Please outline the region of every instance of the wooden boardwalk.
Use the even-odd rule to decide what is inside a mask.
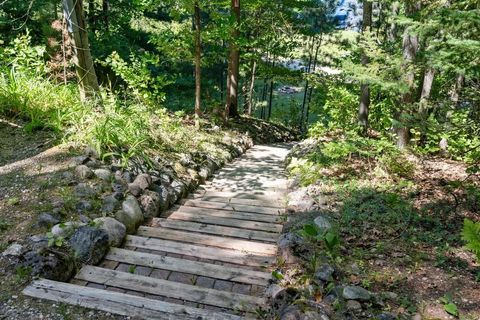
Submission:
[[[26,295],[144,319],[234,319],[255,318],[256,310],[266,306],[264,291],[271,279],[270,265],[274,262],[277,250],[276,241],[282,229],[282,215],[284,211],[284,193],[287,183],[281,166],[289,148],[284,145],[256,146],[244,155],[218,172],[214,178],[176,206],[161,218],[155,218],[147,225],[140,227],[135,235],[127,236],[124,248],[112,248],[99,266],[84,266],[70,283],[63,283],[47,280],[36,280],[23,291]]]

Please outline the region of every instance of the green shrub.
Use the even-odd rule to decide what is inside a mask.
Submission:
[[[462,238],[466,243],[466,247],[470,250],[475,254],[478,261],[480,261],[480,222],[475,222],[465,218],[462,233]]]

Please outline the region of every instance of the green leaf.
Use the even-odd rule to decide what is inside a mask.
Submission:
[[[454,316],[458,316],[459,314],[457,306],[453,303],[451,302],[449,303],[444,305],[444,308],[446,312]]]
[[[274,270],[273,272],[272,270],[272,275],[274,278],[274,279],[278,280],[282,280],[284,277],[282,273],[280,271]]]
[[[307,235],[312,236],[312,237],[317,236],[318,232],[316,227],[314,225],[310,224],[305,224],[307,225],[304,225],[303,229]]]

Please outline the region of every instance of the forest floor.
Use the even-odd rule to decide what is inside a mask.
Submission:
[[[315,200],[319,211],[294,215],[287,227],[287,232],[301,229],[320,213],[330,218],[337,229],[340,240],[339,250],[328,253],[336,269],[335,284],[357,285],[387,297],[377,305],[363,306],[363,310],[344,310],[355,319],[367,319],[382,311],[401,319],[455,319],[480,319],[480,267],[473,254],[465,249],[461,234],[464,217],[478,222],[480,215],[480,178],[478,174],[469,174],[465,163],[439,157],[414,155],[400,156],[395,163],[400,164],[396,171],[405,175],[388,174],[385,170],[385,162],[353,154],[349,157],[316,167],[321,177],[313,183],[305,183],[307,192]],[[298,159],[316,158],[326,160],[320,156],[322,148],[332,140],[328,138],[316,142],[319,146],[297,154]],[[449,303],[459,310],[457,318],[447,312]],[[303,262],[303,273],[311,269],[311,261],[306,258]]]

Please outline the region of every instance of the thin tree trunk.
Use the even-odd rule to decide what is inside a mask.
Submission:
[[[426,121],[430,115],[433,109],[428,107],[428,100],[430,97],[431,92],[436,71],[432,68],[428,68],[424,73],[421,88],[420,96],[420,100],[419,107],[420,105],[419,113],[421,121]],[[425,128],[421,128],[421,132],[419,144],[423,146],[426,144],[427,138]]]
[[[103,0],[102,5],[102,16],[105,28],[108,32],[109,28],[109,18],[110,4],[110,0]]]
[[[359,103],[358,116],[358,122],[361,128],[361,132],[365,137],[368,132],[368,121],[370,101],[370,88],[368,84],[363,83],[361,86]],[[372,26],[372,6],[373,6],[371,1],[363,1],[363,19],[362,32],[370,31]],[[361,62],[364,67],[368,64],[368,58],[364,52],[362,52]]]
[[[301,112],[300,125],[300,129],[303,130],[303,126],[305,117],[305,109],[308,93],[309,83],[308,78],[305,82],[304,95],[302,103]],[[307,73],[310,73],[311,63],[312,65],[313,51],[315,38],[313,35],[312,40],[312,44],[310,48],[309,49],[309,61],[307,69]]]
[[[250,86],[248,91],[247,102],[247,114],[250,116],[252,114],[253,104],[253,97],[255,85],[256,70],[257,64],[256,60],[252,59],[251,69],[251,73]]]
[[[390,42],[394,42],[397,37],[397,23],[394,21],[392,21],[390,25],[390,27],[388,31],[388,39]],[[398,2],[394,2],[391,7],[392,11],[392,17],[394,18],[398,16],[399,15],[400,5]]]
[[[99,91],[99,87],[90,50],[83,9],[83,0],[70,0],[63,0],[64,10],[64,15],[67,21],[67,27],[71,37],[74,55],[74,63],[79,83],[80,93],[82,100],[86,100],[95,96]]]
[[[270,83],[270,91],[269,100],[268,113],[267,120],[271,120],[270,119],[272,111],[273,92],[274,87],[274,83],[273,78]]]
[[[201,106],[201,28],[200,11],[199,0],[195,0],[194,7],[194,13],[195,35],[195,107],[195,113],[198,117],[202,115]]]
[[[465,76],[463,75],[458,75],[453,89],[452,90],[450,96],[451,100],[455,107],[456,106],[457,106],[459,101],[460,95],[460,93],[463,87],[465,79]]]
[[[239,75],[239,64],[240,54],[237,42],[239,36],[240,14],[240,0],[231,0],[231,15],[235,22],[235,24],[231,31],[230,50],[228,68],[227,89],[227,93],[225,111],[225,122],[227,122],[229,117],[238,117],[238,97]]]
[[[311,86],[310,89],[306,108],[305,123],[306,128],[308,127],[310,110],[310,103],[312,98],[313,90],[313,86]],[[317,63],[319,50],[322,43],[322,35],[320,35],[319,43],[318,44],[315,51],[315,56],[313,62],[313,71],[315,74]]]

